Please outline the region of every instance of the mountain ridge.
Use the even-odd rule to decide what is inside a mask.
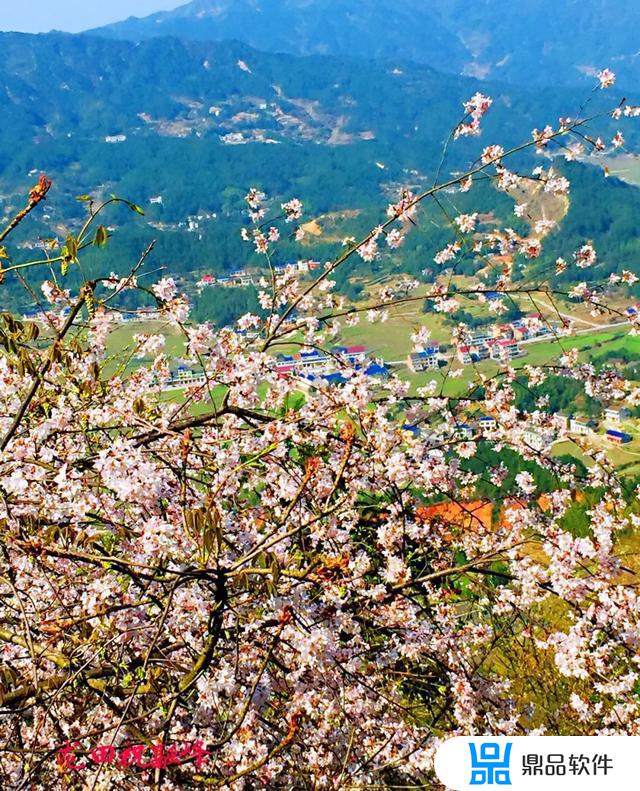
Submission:
[[[375,0],[313,0],[193,0],[171,11],[161,11],[144,18],[133,18],[89,31],[97,35],[134,40],[168,35],[203,40],[237,39],[263,50],[296,54],[326,54],[381,58],[396,58],[425,63],[441,71],[529,85],[586,85],[598,68],[609,67],[619,70],[621,81],[631,86],[640,79],[640,61],[636,32],[640,27],[640,6],[633,0],[621,0],[613,6],[599,0],[558,0],[550,10],[548,0],[523,0],[517,5],[507,0],[486,0],[480,5],[461,0],[430,0],[428,7],[419,0],[397,0],[390,11]]]

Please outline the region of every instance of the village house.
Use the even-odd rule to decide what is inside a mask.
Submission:
[[[105,314],[111,322],[116,323],[122,323],[126,321],[126,317],[125,314],[117,310],[112,311],[106,311]]]
[[[514,335],[514,327],[509,324],[503,324],[499,325],[493,325],[493,337],[497,339],[505,338],[508,339],[513,339]]]
[[[589,419],[579,416],[572,416],[570,423],[570,433],[572,433],[581,436],[587,436],[593,433],[594,426],[593,421],[587,420]]]
[[[517,357],[523,356],[526,352],[518,345],[517,341],[524,338],[523,332],[524,328],[519,328],[512,325],[502,325],[492,328],[491,334],[482,333],[471,336],[467,342],[457,347],[457,358],[464,365],[475,363],[489,359],[498,361],[511,360]],[[529,336],[528,330],[525,337]]]
[[[168,384],[169,387],[187,387],[197,385],[205,385],[207,380],[203,371],[193,371],[181,365],[177,370],[173,372]]]
[[[493,342],[489,347],[491,359],[499,361],[505,359],[510,360],[521,356],[525,353],[515,341],[507,339],[502,339]]]
[[[254,276],[251,274],[243,270],[232,273],[229,277],[229,284],[236,286],[248,286],[254,284]]]
[[[625,407],[610,407],[604,410],[604,414],[605,420],[610,423],[618,424],[624,420],[628,420],[631,415],[631,411]]]
[[[485,343],[488,341],[494,341],[494,336],[492,331],[487,331],[474,334],[469,339],[469,345],[480,345]]]
[[[385,366],[366,361],[367,347],[360,345],[336,347],[329,354],[316,349],[296,353],[289,355],[279,354],[276,359],[275,371],[279,376],[292,375],[304,376],[313,380],[321,374],[325,379],[335,373],[340,364],[349,365],[356,367],[369,366],[364,370],[367,374],[375,376],[385,376],[389,374]]]
[[[466,440],[472,440],[475,434],[474,428],[470,425],[465,423],[457,426],[457,432],[460,438]]]
[[[513,336],[515,341],[523,341],[528,339],[532,336],[528,328],[522,325],[517,325],[519,326],[514,326],[513,332]]]
[[[606,432],[606,439],[617,445],[627,444],[632,441],[633,437],[628,433],[613,429],[608,429]]]
[[[523,434],[523,440],[530,448],[538,452],[541,452],[549,448],[553,441],[553,432],[546,430],[527,429]]]
[[[329,372],[320,372],[316,373],[307,371],[300,376],[301,382],[311,389],[321,388],[333,385],[340,385],[344,384],[348,381],[348,377],[344,372],[334,370]],[[364,369],[364,373],[369,376],[377,378],[386,379],[389,375],[389,371],[387,367],[376,363],[372,363]]]
[[[328,355],[323,352],[315,350],[299,352],[289,355],[285,355],[281,354],[277,356],[277,361],[276,370],[279,374],[286,373],[295,373],[300,375],[313,372],[318,373],[325,373],[336,366],[336,361]]]
[[[459,361],[464,365],[470,364],[472,362],[471,349],[468,345],[461,345],[457,347],[457,356]]]
[[[150,307],[141,307],[132,313],[122,315],[121,321],[129,322],[146,321],[156,321],[161,319],[161,313],[159,309]]]
[[[460,362],[465,365],[479,362],[490,358],[490,350],[486,343],[478,345],[462,345],[457,347],[457,356]]]
[[[429,370],[437,370],[439,367],[438,347],[431,347],[423,351],[411,353],[408,358],[407,363],[410,370],[417,373]]]
[[[491,416],[487,415],[482,415],[479,420],[478,423],[480,431],[484,434],[494,431],[497,427],[497,422],[495,418]]]
[[[353,345],[355,346],[341,347],[337,347],[332,350],[332,354],[352,365],[362,361],[367,351],[366,347],[362,345]]]

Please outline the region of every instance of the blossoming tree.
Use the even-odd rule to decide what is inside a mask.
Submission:
[[[515,408],[515,371],[505,358],[494,377],[479,375],[466,394],[446,398],[435,381],[412,394],[402,377],[374,380],[356,364],[337,359],[346,381],[303,391],[297,378],[276,373],[273,356],[278,347],[325,348],[349,323],[383,320],[399,299],[384,289],[373,302],[352,306],[333,291],[332,272],[356,259],[375,260],[383,245],[397,250],[420,215],[420,205],[447,190],[469,191],[480,177],[506,192],[531,179],[549,193],[567,194],[567,179],[541,167],[528,176],[507,169],[509,153],[496,144],[487,146],[467,173],[439,181],[421,196],[404,191],[382,225],[345,247],[312,281],[273,266],[281,233],[300,237],[301,202],[292,199],[270,220],[271,205],[257,189],[247,195],[251,224],[242,234],[265,259],[260,316],[249,315],[221,331],[189,323],[189,305],[169,276],[147,289],[141,283],[150,248],[125,279],[106,274],[71,293],[63,280],[89,244],[106,245],[109,233],[99,222],[105,208],[87,198],[88,218],[84,228],[42,262],[4,261],[4,276],[45,265],[52,275],[42,288],[49,305],[45,328],[3,313],[0,328],[0,644],[0,773],[4,789],[287,788],[435,787],[431,760],[441,738],[462,733],[640,733],[637,572],[623,562],[617,540],[639,528],[635,499],[601,453],[585,471],[532,448],[527,433],[553,426],[544,403],[527,413]],[[116,374],[104,362],[119,295],[133,288],[153,297],[164,320],[183,332],[186,358],[205,376],[178,404],[162,395],[170,373],[162,334],[136,336],[136,352],[154,361]],[[461,256],[506,252],[538,257],[546,230],[524,240],[508,228],[479,234],[477,213],[451,217],[452,241],[435,259],[453,266]],[[567,338],[557,338],[565,350],[553,373],[580,381],[594,398],[640,394],[633,386],[580,361]],[[585,132],[586,119],[576,118],[546,128],[520,147],[575,157],[603,143]],[[499,315],[518,293],[558,297],[547,282],[514,283],[508,266],[500,273],[491,307]],[[481,480],[494,486],[500,520],[484,520],[468,505]],[[493,416],[495,429],[481,444],[459,433],[469,409]],[[451,138],[476,134],[492,100],[477,94]],[[595,492],[581,537],[566,525],[577,491]],[[454,311],[464,293],[431,283],[427,298],[442,313]],[[43,202],[51,185],[44,177],[1,240]],[[596,287],[584,283],[572,292],[597,311],[602,308]],[[527,463],[513,481],[499,460],[508,450]],[[574,255],[579,267],[594,267],[597,253],[587,241]],[[545,365],[520,369],[532,388],[549,374]],[[541,499],[536,470],[551,475],[555,486]],[[424,327],[412,337],[418,350],[429,341]],[[636,108],[620,104],[613,117],[637,115]],[[602,88],[613,84],[607,69],[599,74]],[[480,285],[468,291],[484,299]]]

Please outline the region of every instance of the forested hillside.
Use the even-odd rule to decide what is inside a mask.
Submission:
[[[246,189],[255,184],[277,199],[295,195],[304,202],[308,216],[349,212],[349,222],[338,223],[332,238],[310,239],[309,256],[322,260],[333,253],[337,241],[375,224],[389,197],[404,185],[418,191],[433,181],[449,132],[462,119],[464,102],[481,87],[495,101],[485,120],[482,142],[515,145],[530,139],[531,130],[559,116],[568,105],[578,107],[588,91],[559,89],[540,92],[437,73],[428,67],[402,62],[355,61],[319,56],[306,58],[257,52],[244,44],[158,39],[137,44],[88,36],[3,34],[1,71],[3,123],[0,129],[0,198],[5,216],[17,209],[36,175],[45,171],[55,184],[37,224],[15,235],[19,244],[32,245],[40,238],[62,237],[80,223],[86,208],[74,199],[79,192],[100,198],[115,192],[139,203],[146,214],[120,232],[122,214],[117,210],[108,216],[109,226],[118,231],[110,248],[89,257],[87,264],[124,271],[152,238],[158,238],[157,256],[161,265],[179,273],[225,272],[248,264],[238,233]],[[420,272],[446,236],[446,222],[439,211],[413,235],[402,256],[404,271]],[[467,167],[477,155],[476,139],[460,138],[442,165],[443,174]],[[5,304],[20,309],[11,280],[5,285]],[[618,123],[602,118],[596,126],[613,136]],[[603,98],[597,93],[588,106],[589,113],[598,113]],[[628,123],[625,133],[631,146],[638,133]],[[393,256],[386,256],[377,266],[393,270]],[[514,208],[509,200],[500,202],[506,219]],[[533,157],[521,157],[520,166],[531,169]],[[605,244],[618,244],[612,233]],[[571,199],[581,203],[579,192]]]

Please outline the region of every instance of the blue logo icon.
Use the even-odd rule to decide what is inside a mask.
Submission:
[[[512,743],[508,743],[504,749],[504,756],[502,757],[499,743],[485,743],[480,745],[479,750],[475,744],[469,743],[471,755],[472,773],[470,785],[511,785],[510,774],[510,758]]]

